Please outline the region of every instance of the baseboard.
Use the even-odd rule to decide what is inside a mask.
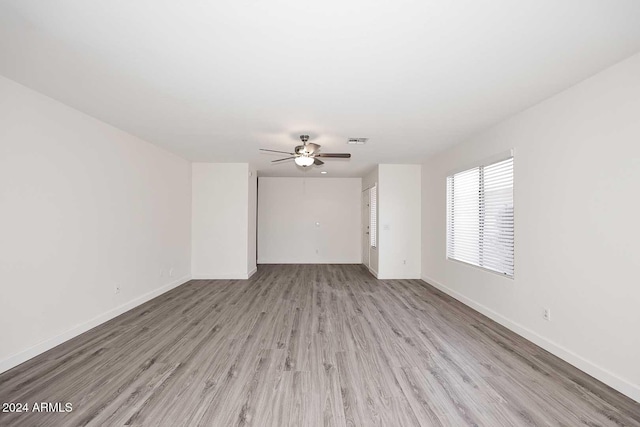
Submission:
[[[257,267],[256,267],[248,273],[248,275],[247,279],[252,277],[257,271]]]
[[[193,275],[191,279],[198,280],[245,280],[250,278],[246,271],[242,273],[231,273],[215,274],[211,274]]]
[[[384,275],[377,275],[377,278],[381,280],[420,280],[420,276],[418,275],[390,275],[388,276]]]
[[[423,275],[421,279],[425,282],[431,285],[466,305],[537,345],[563,360],[611,387],[634,400],[640,403],[640,386],[634,384],[599,366],[554,342],[523,326],[507,318],[487,307],[432,279]]]
[[[0,361],[0,373],[4,372],[69,340],[126,312],[191,280],[191,276],[186,276],[169,284],[138,297],[132,300],[72,328],[60,334],[13,355],[4,360]]]
[[[288,260],[258,260],[257,263],[259,265],[264,264],[268,265],[272,264],[281,265],[341,265],[356,265],[363,264],[361,260],[346,261],[342,260],[324,260],[320,261],[314,260],[294,261]]]
[[[378,272],[370,267],[368,266],[366,266],[372,275],[378,279],[379,279],[378,274]]]

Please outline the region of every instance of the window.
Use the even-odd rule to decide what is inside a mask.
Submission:
[[[370,243],[371,247],[377,247],[377,240],[376,242],[377,234],[377,186],[375,185],[369,190],[370,204]]]
[[[485,166],[476,167],[447,177],[447,258],[469,263],[510,277],[514,276],[514,218],[513,195],[513,157],[505,160]]]

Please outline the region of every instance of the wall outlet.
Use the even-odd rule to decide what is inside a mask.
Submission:
[[[316,254],[319,254],[319,250],[317,248],[315,251]]]
[[[406,260],[403,260],[403,265],[406,265]]]
[[[115,294],[119,294],[121,290],[120,285],[116,284],[114,288],[114,292]]]
[[[551,315],[550,310],[549,308],[545,308],[543,312],[543,316],[544,320],[549,321],[551,320]]]
[[[169,270],[169,277],[173,277],[174,271],[173,267],[172,266]]]

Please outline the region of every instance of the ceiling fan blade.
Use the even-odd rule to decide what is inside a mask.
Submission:
[[[279,162],[292,159],[295,159],[295,155],[294,157],[283,158],[281,159],[274,160],[271,162]]]
[[[352,154],[348,153],[320,153],[315,155],[315,157],[334,158],[350,158]]]
[[[260,149],[260,151],[264,151],[271,152],[287,154],[294,155],[295,153],[280,151],[276,150],[264,149]]]
[[[319,159],[315,158],[314,159],[314,164],[320,166],[318,165],[322,165],[325,163]]]
[[[308,143],[305,145],[299,145],[294,148],[295,153],[300,154],[304,152],[308,154],[312,154],[320,149],[320,145],[312,143]]]
[[[306,146],[307,151],[311,153],[313,153],[319,150],[321,146],[317,144],[313,143],[307,143]]]

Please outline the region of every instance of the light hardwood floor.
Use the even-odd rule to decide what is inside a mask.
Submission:
[[[69,402],[74,405],[71,413],[0,414],[1,426],[143,425],[148,426],[352,426],[528,426],[537,425],[640,426],[640,405],[620,394],[419,280],[376,281],[361,265],[262,265],[250,280],[192,281],[13,369],[0,375],[0,402]]]

